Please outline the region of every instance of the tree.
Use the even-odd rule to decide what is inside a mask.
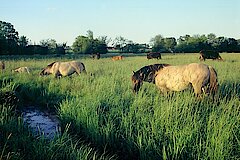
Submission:
[[[92,53],[95,54],[97,53],[102,54],[106,54],[107,52],[107,44],[103,41],[96,39],[95,38],[93,42],[93,46]]]
[[[17,52],[18,48],[18,42],[19,36],[18,38],[18,33],[14,28],[14,26],[10,23],[2,21],[0,21],[0,41],[1,45],[0,49],[0,53],[5,54],[15,54]]]
[[[123,38],[125,37],[119,36],[115,38],[113,42],[113,45],[114,47],[122,52],[123,52],[123,48],[125,47],[127,43],[127,39]]]
[[[102,42],[106,44],[107,46],[112,40],[113,39],[106,37],[108,36],[99,36],[97,39]]]
[[[75,53],[84,54],[90,54],[91,52],[91,42],[88,37],[82,36],[78,36],[75,40],[72,46],[73,50]]]
[[[16,44],[18,41],[19,36],[18,38],[18,33],[14,28],[14,27],[11,23],[0,21],[0,33],[4,38],[5,36],[6,40],[10,40],[15,42]]]
[[[169,37],[171,38],[165,38],[164,41],[165,47],[168,51],[172,53],[173,52],[175,47],[177,44],[176,39],[173,37]]]
[[[19,39],[18,43],[20,47],[26,47],[28,45],[29,41],[26,36],[20,36]]]
[[[51,54],[56,54],[57,53],[59,49],[57,43],[55,39],[44,39],[46,40],[42,40],[38,43],[40,43],[40,46],[45,47],[48,49],[48,53]]]
[[[39,42],[42,47],[47,47],[49,49],[55,49],[57,45],[56,40],[54,39],[44,39],[46,40],[42,40]]]
[[[91,40],[93,40],[93,32],[90,30],[88,30],[87,33],[87,37]]]
[[[87,36],[78,36],[75,40],[72,46],[74,52],[80,54],[94,54],[98,53],[103,54],[107,53],[107,46],[106,42],[107,40],[107,36],[103,36],[98,38],[99,39],[94,39],[92,30],[91,32],[89,29],[87,32]]]
[[[152,51],[155,52],[161,52],[166,51],[164,38],[163,37],[162,35],[157,35],[153,38],[152,38],[150,42],[152,43]]]
[[[225,51],[230,52],[238,52],[239,51],[238,48],[238,41],[236,39],[232,38],[228,38],[227,41],[227,50]]]
[[[58,54],[65,54],[65,50],[67,49],[67,43],[59,43],[61,44],[57,44],[55,49],[55,53]]]

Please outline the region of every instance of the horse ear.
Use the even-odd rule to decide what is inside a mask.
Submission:
[[[49,64],[46,66],[52,67],[54,63],[55,63],[57,62],[53,62]]]

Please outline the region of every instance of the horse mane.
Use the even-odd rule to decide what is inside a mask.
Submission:
[[[139,71],[134,72],[133,78],[136,79],[144,81],[151,83],[155,83],[155,77],[156,77],[155,73],[161,69],[167,66],[169,66],[169,64],[155,64],[151,65],[145,66],[138,70]]]
[[[47,67],[52,67],[54,63],[57,63],[55,61],[47,65]]]

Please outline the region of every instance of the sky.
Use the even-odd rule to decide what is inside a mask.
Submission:
[[[178,38],[187,34],[192,35],[213,33],[217,36],[222,36],[230,38],[240,39],[240,0],[68,0],[18,0],[0,0],[0,20],[11,23],[21,36],[23,35],[30,39],[32,43],[37,43],[44,39],[54,39],[59,43],[67,42],[67,45],[72,45],[78,35],[86,35],[88,30],[92,31],[95,37],[104,36],[113,39],[120,36],[137,43],[149,43],[152,38],[159,34],[165,37],[173,37]]]

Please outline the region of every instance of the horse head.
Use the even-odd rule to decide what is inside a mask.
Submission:
[[[51,74],[51,69],[52,67],[55,62],[52,63],[47,65],[47,67],[42,69],[41,73],[40,71],[40,76],[48,75]]]
[[[137,93],[139,90],[143,82],[143,73],[139,73],[139,71],[135,72],[133,70],[133,74],[131,80],[132,78],[132,82],[133,86],[132,89],[134,93]]]
[[[150,65],[142,67],[142,68],[135,72],[133,70],[132,81],[132,85],[133,83],[132,89],[134,93],[137,93],[142,85],[144,80],[145,81],[151,83],[155,83],[155,79],[156,75],[155,73],[159,70],[167,66],[169,66],[169,64],[152,64],[154,65]]]

